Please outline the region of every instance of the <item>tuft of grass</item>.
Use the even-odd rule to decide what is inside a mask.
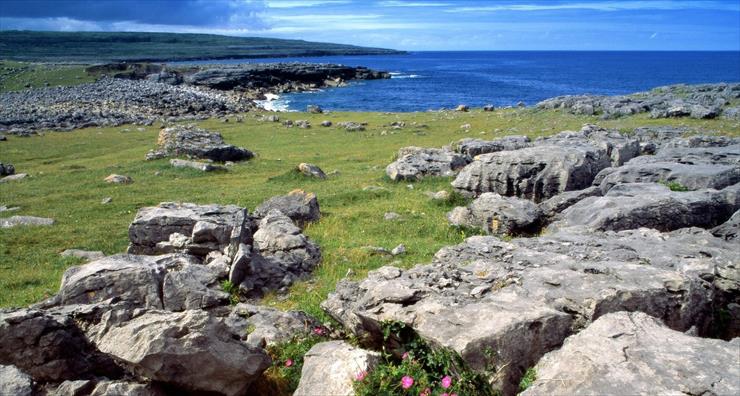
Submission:
[[[537,375],[536,369],[532,367],[527,369],[520,381],[519,386],[519,392],[523,392],[527,389],[533,384],[536,379]]]

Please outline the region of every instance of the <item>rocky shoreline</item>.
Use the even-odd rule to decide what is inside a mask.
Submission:
[[[266,349],[275,343],[313,334],[324,338],[307,352],[296,395],[353,394],[354,386],[386,359],[402,360],[417,348],[387,330],[390,324],[404,328],[432,347],[455,352],[466,367],[484,376],[491,389],[513,396],[524,374],[533,367],[539,374],[525,394],[632,393],[739,394],[740,368],[734,363],[740,342],[740,140],[723,136],[687,135],[685,128],[641,127],[628,134],[588,124],[579,129],[533,140],[519,135],[492,140],[466,139],[446,148],[403,147],[385,172],[394,181],[453,176],[453,191],[472,200],[448,213],[449,226],[478,230],[482,234],[439,250],[431,262],[407,269],[387,266],[371,271],[364,280],[342,279],[320,307],[339,324],[322,323],[301,312],[284,312],[248,303],[270,293],[285,293],[295,281],[308,278],[321,261],[321,247],[303,233],[303,227],[322,218],[317,196],[300,190],[269,199],[252,211],[235,205],[203,205],[165,202],[138,210],[129,227],[127,253],[100,258],[65,271],[58,294],[29,308],[0,310],[0,391],[23,395],[188,394],[248,395],[273,362]],[[183,156],[218,160],[248,160],[254,153],[225,143],[219,135],[191,127],[162,129],[157,156]]]
[[[390,78],[390,74],[365,68],[328,64],[276,63],[232,66],[213,66],[197,68],[171,68],[148,64],[114,64],[89,67],[88,71],[102,76],[97,82],[67,87],[34,89],[0,94],[0,132],[21,136],[28,136],[44,130],[66,131],[82,128],[99,126],[106,127],[126,124],[149,125],[159,121],[169,122],[207,119],[213,117],[223,117],[256,109],[255,100],[264,100],[267,94],[313,90],[325,87],[340,87],[348,81]]]

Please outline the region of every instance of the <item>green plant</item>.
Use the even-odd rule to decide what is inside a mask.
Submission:
[[[230,295],[229,301],[232,305],[236,305],[240,301],[239,296],[239,288],[230,281],[229,280],[225,280],[221,282],[221,287],[224,291]]]
[[[304,355],[316,344],[327,340],[326,336],[315,333],[304,337],[297,337],[289,341],[270,345],[266,349],[273,361],[272,366],[267,369],[259,381],[252,390],[256,394],[285,395],[292,395],[299,383],[304,362]]]
[[[381,322],[383,339],[381,362],[368,373],[359,373],[354,384],[356,394],[362,396],[381,395],[414,394],[439,395],[445,393],[449,395],[494,395],[495,393],[488,382],[484,373],[474,371],[468,368],[458,354],[446,348],[433,347],[423,340],[410,328],[402,323],[394,321]]]
[[[678,182],[674,181],[667,182],[667,181],[660,182],[660,183],[668,187],[671,191],[682,192],[690,191],[691,190],[687,187]]]
[[[522,392],[532,385],[532,383],[536,380],[537,374],[537,373],[534,367],[527,369],[520,381],[519,386],[519,392]]]

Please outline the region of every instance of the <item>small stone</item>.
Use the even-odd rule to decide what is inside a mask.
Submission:
[[[398,213],[392,212],[387,212],[386,214],[385,212],[384,219],[387,221],[399,220],[401,217]]]
[[[465,112],[469,111],[469,107],[467,105],[461,104],[456,107],[455,111],[461,112]]]
[[[398,256],[406,253],[406,248],[404,244],[400,244],[391,250],[391,254],[394,256]]]
[[[128,184],[133,183],[133,179],[132,178],[128,176],[115,174],[111,174],[103,180],[107,182],[107,183],[124,184]]]
[[[300,172],[306,176],[312,177],[320,179],[326,179],[327,177],[325,173],[317,166],[313,164],[305,163],[300,163],[297,168]]]
[[[3,183],[13,181],[21,180],[29,176],[28,175],[27,173],[18,173],[20,174],[15,174],[7,176],[1,179],[0,178],[0,183]]]
[[[325,121],[322,121],[320,125],[323,127],[328,127],[332,126],[332,122],[328,120],[323,120]]]

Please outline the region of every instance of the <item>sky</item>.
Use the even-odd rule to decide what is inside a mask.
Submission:
[[[341,43],[415,51],[436,50],[740,50],[740,0],[426,0],[57,0],[0,0],[0,30],[99,31],[134,31],[208,33],[241,36],[258,36]]]

